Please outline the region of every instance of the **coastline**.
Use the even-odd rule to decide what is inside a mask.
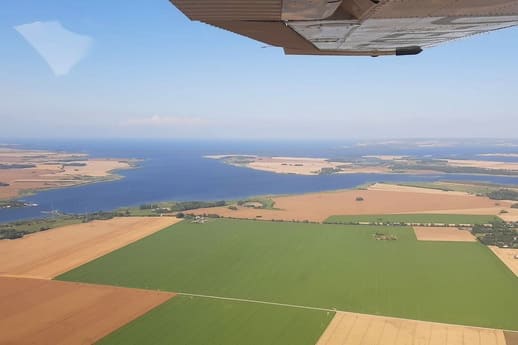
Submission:
[[[13,201],[25,197],[32,196],[43,191],[68,188],[97,183],[115,181],[123,178],[119,171],[138,168],[140,160],[132,158],[127,159],[111,158],[90,158],[88,154],[80,153],[56,152],[45,150],[30,150],[7,148],[0,148],[0,180],[3,184],[0,190],[0,201]]]
[[[106,178],[98,178],[91,180],[82,180],[72,185],[66,186],[57,186],[45,188],[37,189],[30,189],[24,190],[17,196],[13,198],[9,199],[0,199],[0,201],[10,201],[26,197],[31,197],[37,195],[38,193],[52,190],[69,189],[94,184],[107,182],[111,182],[123,179],[124,176],[117,174],[111,174]],[[113,171],[117,171],[135,169],[134,167],[125,168],[116,169]]]

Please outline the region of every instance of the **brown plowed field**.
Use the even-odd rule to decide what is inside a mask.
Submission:
[[[413,226],[414,230],[417,240],[424,241],[436,241],[459,242],[477,242],[476,237],[471,234],[468,230],[459,230],[458,228],[444,227],[423,227]]]
[[[506,345],[506,339],[503,331],[462,326],[442,324],[369,315],[363,315],[338,311],[326,330],[317,343],[317,345],[440,345]],[[514,334],[509,333],[509,338]]]
[[[518,345],[518,332],[506,332],[508,331],[504,332],[504,333],[507,343],[507,345]]]
[[[172,217],[124,217],[67,226],[33,234],[17,240],[0,240],[0,276],[18,276],[50,279],[58,275],[117,249],[154,233],[180,221],[179,219]]]
[[[0,277],[0,344],[4,345],[45,344],[60,345],[91,344],[168,300],[175,295],[170,293],[65,282],[33,279]]]
[[[255,209],[240,207],[236,210],[231,210],[226,207],[200,209],[195,211],[196,214],[213,213],[228,217],[271,220],[306,220],[320,222],[333,215],[366,215],[412,213],[442,213],[435,210],[463,210],[463,213],[470,209],[487,209],[497,213],[484,213],[488,214],[497,214],[501,209],[510,207],[510,202],[499,202],[499,208],[495,209],[495,201],[485,197],[445,192],[437,192],[431,193],[427,191],[411,190],[405,189],[404,191],[386,190],[349,190],[289,196],[274,197],[275,206],[278,210]],[[362,197],[365,201],[356,201],[356,197]]]

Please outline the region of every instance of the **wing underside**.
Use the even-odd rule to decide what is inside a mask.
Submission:
[[[170,0],[191,19],[204,22],[284,49],[287,54],[328,55],[400,55],[417,54],[423,49],[449,41],[518,25],[518,0],[323,0]]]

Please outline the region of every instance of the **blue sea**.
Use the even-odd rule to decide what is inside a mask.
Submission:
[[[87,153],[93,157],[137,158],[142,160],[138,168],[118,172],[123,178],[119,180],[40,192],[23,200],[40,206],[0,210],[0,222],[43,217],[50,211],[57,210],[67,213],[81,213],[115,209],[124,206],[133,206],[145,203],[170,200],[180,201],[195,200],[228,200],[260,195],[304,193],[349,188],[370,182],[393,182],[451,180],[478,181],[505,184],[518,184],[518,177],[488,176],[451,174],[423,175],[415,176],[391,174],[362,174],[307,176],[277,174],[226,165],[219,161],[203,158],[207,154],[253,154],[271,156],[327,157],[331,158],[360,156],[370,154],[397,154],[439,157],[474,158],[477,153],[490,152],[502,152],[502,148],[484,147],[473,145],[440,148],[434,147],[421,148],[408,145],[400,148],[382,145],[370,146],[356,146],[354,142],[290,142],[232,141],[120,140],[62,141],[55,140],[36,141],[15,141],[21,148],[40,149]]]

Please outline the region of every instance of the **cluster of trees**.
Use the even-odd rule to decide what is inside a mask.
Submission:
[[[0,164],[0,169],[18,169],[33,168],[37,166],[33,164],[32,164]]]
[[[160,213],[163,213],[167,211],[172,212],[180,212],[202,208],[207,208],[224,206],[227,204],[226,201],[220,200],[222,201],[195,201],[179,202],[175,203],[168,207],[164,207],[159,204],[143,204],[138,207],[142,210],[154,210]]]
[[[214,201],[210,202],[200,201],[178,202],[172,206],[171,210],[177,212],[181,211],[192,210],[202,208],[220,207],[226,205],[226,201],[220,200],[222,201]]]
[[[191,220],[197,218],[195,217],[213,218],[221,218],[219,215],[215,214],[207,214],[197,215],[190,213],[189,213],[180,212],[176,213],[176,218],[183,219]]]
[[[212,219],[219,218],[223,218],[216,214],[209,214],[203,213],[205,214],[198,215],[199,216],[207,218],[214,218]],[[196,217],[197,215],[191,214],[184,214],[184,218],[188,219],[192,219]],[[177,216],[178,218],[178,213]],[[181,214],[183,214],[182,212]]]
[[[248,219],[246,220],[261,221],[266,221],[283,223],[284,222],[289,223],[293,223],[314,224],[320,224],[320,223],[316,221],[304,220],[299,220],[291,219],[293,220],[273,219],[263,219],[262,216],[256,216],[256,218],[243,218],[227,216],[223,217],[216,215],[217,217],[216,218],[232,219],[239,220]],[[210,214],[209,217],[210,219]]]
[[[371,222],[349,221],[325,221],[324,224],[343,225],[351,225],[374,226],[389,226],[395,227],[408,226],[409,223],[401,222],[385,222],[381,221]],[[422,223],[411,223],[417,226],[439,226],[438,224]],[[441,225],[445,227],[447,226],[445,225]]]
[[[513,190],[507,189],[498,189],[500,190],[493,191],[488,193],[487,195],[490,199],[499,200],[511,200],[518,201],[518,192]]]
[[[245,200],[238,200],[237,205],[240,206],[244,206],[254,208],[272,208],[274,204],[273,200],[269,199],[249,199]],[[261,206],[253,205],[253,203],[257,203],[261,204]]]
[[[64,167],[66,166],[71,167],[82,167],[87,165],[86,163],[80,162],[74,162],[70,163],[65,163],[61,165]]]
[[[233,157],[228,157],[223,159],[224,162],[228,164],[243,165],[249,164],[254,162],[256,160],[255,159],[250,157],[244,156],[231,156]]]
[[[18,231],[14,229],[0,229],[0,240],[7,239],[15,239],[22,238],[27,232],[22,231]]]
[[[509,224],[502,222],[493,222],[491,227],[487,227],[482,225],[475,225],[472,230],[472,233],[477,236],[480,242],[486,245],[494,245],[499,247],[518,248],[518,232],[516,228]]]
[[[275,201],[270,198],[250,198],[252,199],[241,200],[237,201],[237,205],[240,206],[244,206],[252,208],[273,209],[275,204]],[[261,206],[253,204],[257,203],[261,205]]]
[[[61,162],[72,162],[87,161],[87,159],[83,156],[70,156],[66,158],[62,158],[58,161]],[[44,155],[43,155],[39,157],[46,158],[46,156]]]
[[[121,217],[126,216],[128,215],[128,211],[124,212],[113,212],[99,211],[97,212],[88,214],[84,216],[83,221],[83,223],[89,222],[95,220],[108,220],[117,217]],[[79,215],[75,217],[83,217]]]
[[[326,168],[322,168],[319,173],[321,175],[333,174],[338,173],[342,171],[342,169],[338,168],[334,168],[324,167]]]
[[[64,215],[56,218],[52,218],[35,220],[19,221],[7,224],[2,224],[0,230],[0,240],[5,239],[17,239],[36,231],[46,231],[62,225],[64,220],[69,221],[85,223],[96,220],[107,220],[116,217],[120,217],[130,215],[126,212],[108,212],[100,211],[84,215]]]
[[[26,235],[31,233],[31,231],[19,230],[15,228],[11,227],[8,227],[0,229],[0,240],[8,239],[11,240],[18,239],[23,237]],[[47,226],[41,226],[38,231],[44,231],[49,230],[53,227]]]

